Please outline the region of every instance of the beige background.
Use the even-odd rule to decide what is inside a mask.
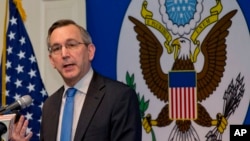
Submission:
[[[27,15],[27,19],[25,23],[26,29],[28,33],[33,46],[38,63],[41,76],[45,85],[47,91],[49,95],[53,93],[57,88],[63,84],[61,78],[55,70],[51,66],[49,62],[48,57],[46,43],[46,38],[47,30],[54,21],[58,19],[65,18],[69,18],[74,20],[86,28],[85,12],[86,14],[85,7],[85,0],[22,0],[23,7]],[[4,24],[6,4],[6,0],[0,0],[0,48],[2,53],[4,31]]]

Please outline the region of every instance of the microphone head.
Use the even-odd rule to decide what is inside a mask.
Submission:
[[[30,106],[31,102],[32,104],[32,99],[30,95],[25,95],[21,97],[18,101],[18,102],[23,110],[25,108],[29,106]]]

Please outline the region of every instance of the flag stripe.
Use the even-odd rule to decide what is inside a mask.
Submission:
[[[175,88],[170,88],[169,90],[171,94],[170,95],[170,118],[173,119],[193,119],[197,118],[197,107],[195,103],[196,103],[196,88],[192,87],[173,87]]]

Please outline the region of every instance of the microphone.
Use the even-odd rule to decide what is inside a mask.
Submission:
[[[23,109],[27,107],[32,103],[32,99],[31,96],[27,95],[24,95],[19,99],[15,101],[15,102],[11,104],[1,108],[0,111],[0,136],[1,140],[6,141],[8,141],[10,138],[14,124],[15,123],[18,121],[20,116],[17,111],[21,109]]]
[[[26,108],[26,107],[30,106],[31,102],[32,104],[32,100],[31,96],[27,95],[22,96],[20,99],[19,99],[13,103],[7,106],[0,109],[0,115],[8,114],[13,112],[14,111]]]

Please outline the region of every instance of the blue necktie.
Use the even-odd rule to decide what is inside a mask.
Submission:
[[[69,141],[71,140],[72,124],[73,120],[74,106],[74,96],[76,92],[76,89],[74,88],[69,88],[66,92],[66,100],[64,108],[62,123],[61,130],[61,135],[60,140],[63,141]]]

